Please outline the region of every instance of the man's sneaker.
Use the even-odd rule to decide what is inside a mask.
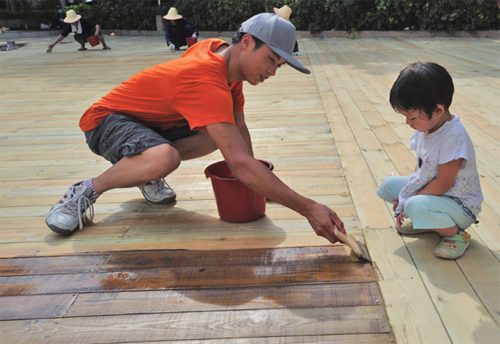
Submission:
[[[161,179],[157,179],[150,182],[139,187],[145,199],[151,203],[158,204],[165,204],[169,203],[174,202],[176,198],[176,194],[165,181],[162,177]]]
[[[412,219],[404,219],[403,223],[402,223],[401,227],[400,227],[396,225],[396,228],[399,233],[408,235],[421,234],[426,233],[430,233],[434,232],[434,231],[426,229],[417,229],[413,228],[413,224],[411,220]]]
[[[94,214],[93,205],[95,200],[92,196],[93,192],[92,188],[83,186],[78,182],[70,187],[61,200],[53,206],[46,218],[45,222],[51,230],[59,234],[67,236],[73,233],[78,228],[82,229],[87,219],[87,209],[89,209],[89,217],[92,222]]]
[[[454,236],[450,237],[442,237],[442,241],[435,250],[434,253],[435,256],[446,259],[457,259],[463,256],[466,250],[470,246],[471,238],[469,233],[461,230],[459,233]]]

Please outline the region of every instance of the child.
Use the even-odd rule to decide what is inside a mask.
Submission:
[[[409,65],[402,70],[390,92],[390,102],[394,110],[406,117],[406,123],[416,131],[410,142],[417,155],[417,165],[414,173],[410,177],[390,176],[385,179],[377,192],[378,196],[387,201],[393,203],[397,222],[397,230],[403,234],[417,234],[436,231],[443,239],[434,252],[437,257],[449,259],[458,259],[463,255],[470,244],[470,235],[464,230],[474,223],[478,223],[477,216],[481,210],[482,194],[473,145],[459,117],[449,111],[454,90],[452,78],[443,67],[434,63],[417,62]],[[403,218],[410,218],[412,222],[406,222],[403,226]]]

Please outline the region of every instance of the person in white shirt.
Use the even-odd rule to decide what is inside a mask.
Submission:
[[[406,123],[416,131],[410,142],[412,148],[416,151],[417,165],[414,173],[408,177],[398,176],[390,176],[385,179],[376,193],[379,197],[394,204],[393,208],[397,219],[397,230],[403,234],[414,234],[437,232],[443,238],[433,253],[438,257],[448,259],[459,259],[470,245],[471,236],[465,231],[471,224],[478,223],[477,219],[483,198],[473,144],[459,117],[449,111],[454,91],[453,81],[447,70],[438,64],[417,62],[409,65],[401,71],[390,92],[390,102],[394,110],[406,117]]]

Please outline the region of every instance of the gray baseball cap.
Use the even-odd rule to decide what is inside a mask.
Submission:
[[[296,31],[294,25],[284,19],[273,13],[262,13],[252,17],[246,21],[242,23],[239,32],[244,32],[254,36],[266,44],[277,54],[286,60],[286,61],[290,66],[299,71],[306,74],[310,74],[310,71],[299,62],[292,56],[293,50],[296,40]]]

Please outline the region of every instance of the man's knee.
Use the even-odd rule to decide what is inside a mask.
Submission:
[[[145,172],[150,180],[152,180],[165,177],[172,172],[178,168],[181,162],[181,157],[177,149],[168,144],[161,144],[163,145],[156,146],[147,150],[141,154],[141,158],[144,160]]]

